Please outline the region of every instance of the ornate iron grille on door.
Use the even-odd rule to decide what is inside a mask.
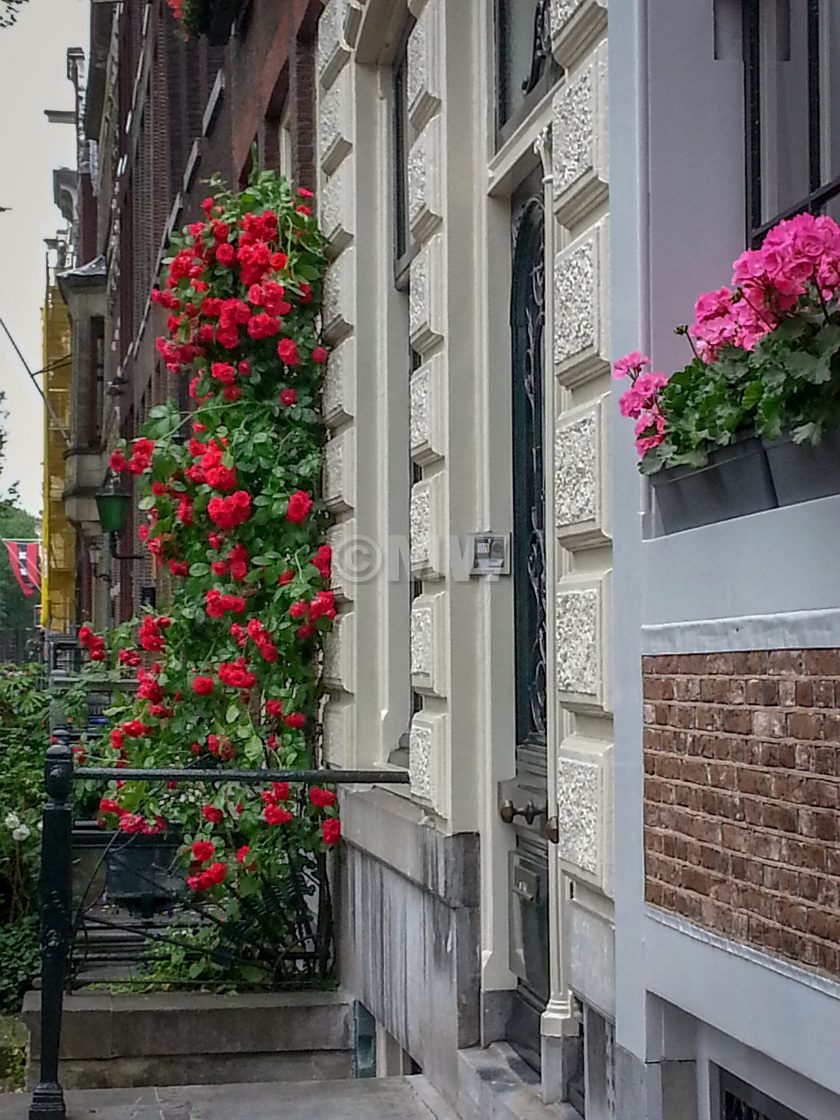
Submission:
[[[518,744],[545,744],[546,726],[546,598],[545,575],[545,485],[543,459],[543,338],[545,318],[544,215],[541,199],[532,198],[525,204],[515,234],[513,272],[512,327],[513,334],[514,582],[516,638],[516,723]]]

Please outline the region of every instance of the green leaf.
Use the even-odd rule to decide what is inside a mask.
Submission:
[[[229,724],[236,722],[240,714],[240,708],[239,704],[235,702],[231,702],[228,707],[226,713],[226,722]]]
[[[155,496],[150,494],[142,498],[138,503],[138,508],[142,511],[147,511],[155,508],[157,500]]]
[[[209,564],[202,562],[197,562],[190,565],[189,572],[190,576],[197,577],[201,577],[208,574],[210,570]]]

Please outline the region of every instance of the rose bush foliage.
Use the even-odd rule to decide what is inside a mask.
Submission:
[[[789,432],[796,442],[818,443],[826,431],[840,427],[840,226],[830,217],[802,214],[781,222],[768,232],[760,248],[747,250],[733,263],[732,285],[702,294],[696,302],[694,323],[676,330],[690,339],[695,357],[684,369],[670,376],[646,370],[651,360],[636,351],[616,361],[613,373],[619,381],[629,377],[631,385],[619,398],[620,412],[635,421],[636,446],[644,474],[674,465],[703,466],[710,451],[750,431],[772,441]]]
[[[205,219],[190,225],[174,241],[164,284],[153,298],[168,310],[168,335],[158,340],[160,357],[173,376],[187,376],[194,409],[184,416],[172,402],[153,408],[141,437],[114,449],[111,470],[137,475],[143,482],[141,539],[157,563],[171,574],[176,588],[164,614],[151,612],[101,638],[84,627],[79,635],[91,658],[137,676],[136,696],[109,711],[110,727],[97,749],[87,745],[87,761],[100,761],[104,752],[116,767],[212,767],[220,773],[218,783],[153,786],[116,779],[99,806],[103,823],[126,833],[154,833],[180,827],[189,888],[225,917],[201,929],[201,958],[190,962],[191,977],[220,973],[220,928],[238,929],[235,973],[254,983],[276,962],[280,938],[288,937],[288,914],[280,907],[255,907],[252,926],[242,929],[247,900],[283,889],[311,891],[324,854],[340,837],[333,791],[278,783],[256,790],[223,780],[227,767],[297,769],[314,765],[320,698],[321,641],[335,617],[323,507],[317,498],[325,438],[320,413],[321,376],[327,354],[319,340],[319,298],[325,262],[324,245],[309,205],[309,195],[264,172],[239,194],[218,188],[204,203]]]

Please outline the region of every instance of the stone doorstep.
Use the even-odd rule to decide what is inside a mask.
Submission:
[[[579,1113],[569,1104],[545,1105],[540,1097],[540,1083],[537,1076],[507,1044],[497,1043],[486,1049],[476,1048],[458,1051],[458,1114],[461,1120],[581,1120]]]
[[[422,1076],[307,1083],[225,1085],[218,1087],[200,1086],[160,1089],[125,1089],[67,1093],[68,1120],[457,1120],[456,1116]],[[27,1120],[29,1097],[24,1094],[0,1094],[0,1120]]]
[[[62,1037],[62,1058],[73,1061],[189,1056],[276,1054],[307,1051],[352,1051],[354,1035],[352,1002],[338,992],[295,992],[291,993],[222,996],[187,993],[158,993],[147,995],[76,994],[65,998]],[[22,1018],[30,1031],[32,1059],[40,1054],[40,994],[32,991],[25,996]]]

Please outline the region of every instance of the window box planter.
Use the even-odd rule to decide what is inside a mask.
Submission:
[[[826,434],[818,445],[797,444],[788,436],[776,441],[764,443],[770,471],[780,506],[786,506],[833,495],[840,494],[840,431],[835,430]]]
[[[664,533],[669,534],[774,508],[778,504],[764,447],[758,438],[748,437],[711,453],[706,465],[700,468],[684,467],[670,467],[649,476],[656,497],[656,505]]]

